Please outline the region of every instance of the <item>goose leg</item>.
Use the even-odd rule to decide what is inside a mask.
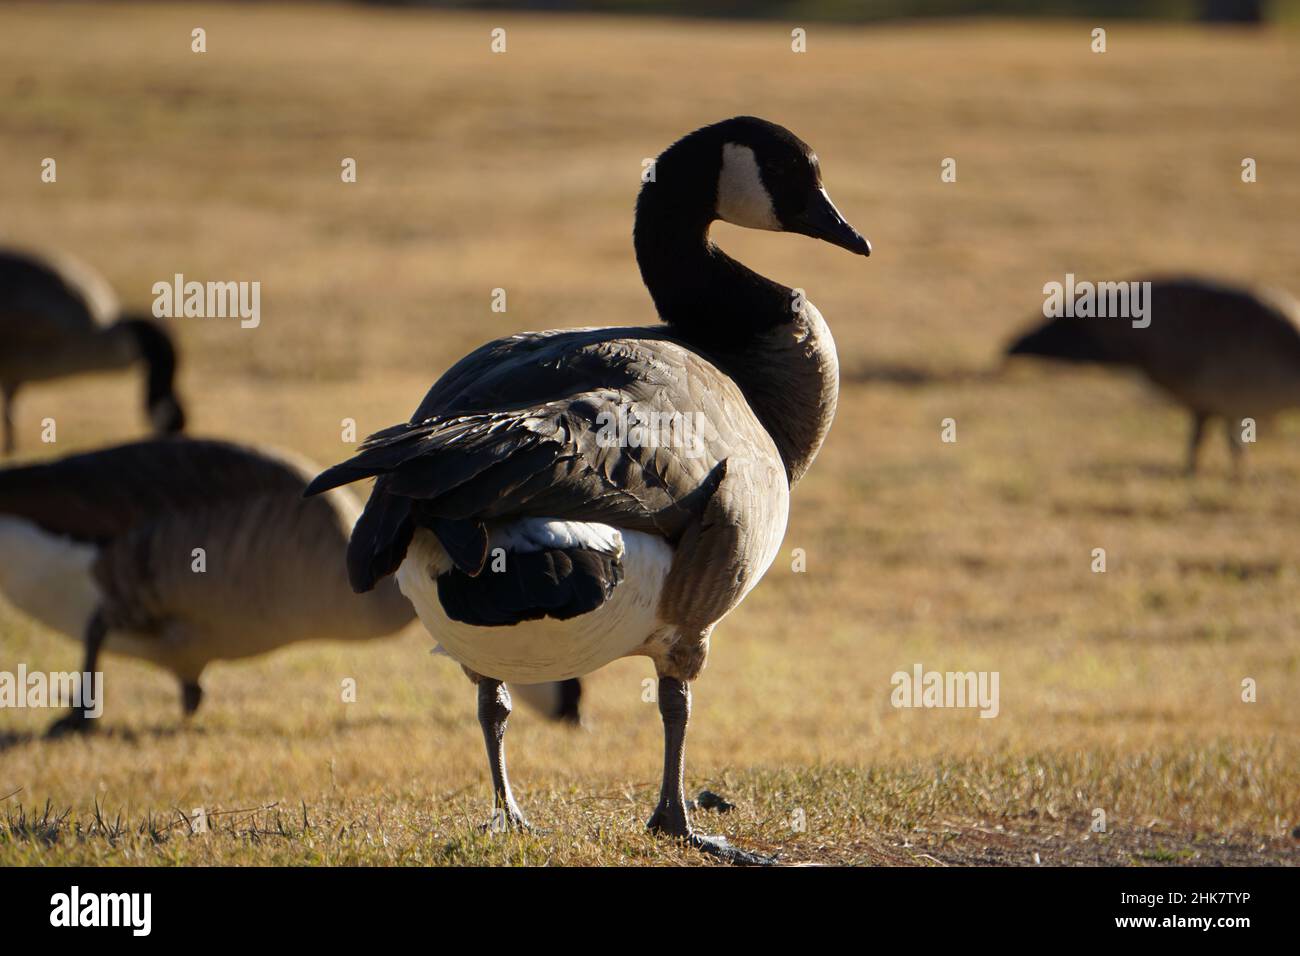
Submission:
[[[504,747],[504,739],[508,718],[511,712],[511,700],[508,690],[501,681],[481,676],[478,682],[478,715],[484,736],[492,779],[494,795],[494,810],[492,819],[485,829],[495,832],[513,829],[529,829],[529,825],[513,796],[507,774]]]
[[[1244,447],[1241,436],[1239,420],[1228,418],[1225,422],[1226,436],[1231,459],[1232,477],[1234,481],[1241,479]]]
[[[83,680],[85,674],[92,674],[96,672],[98,656],[105,637],[107,629],[100,612],[96,611],[88,621],[85,634],[85,651],[83,667]],[[91,719],[85,716],[84,708],[74,706],[68,714],[54,722],[47,731],[47,736],[53,737],[73,732],[85,732],[91,728]]]
[[[191,717],[198,709],[202,701],[203,691],[197,680],[189,681],[181,680],[181,698],[184,717]]]
[[[647,825],[650,832],[674,838],[726,862],[742,865],[767,865],[775,863],[774,858],[742,850],[730,845],[724,836],[708,836],[694,832],[689,819],[683,784],[685,739],[691,704],[690,684],[676,678],[660,676],[658,687],[658,702],[665,732],[665,759],[660,801]]]
[[[1199,449],[1202,442],[1205,426],[1208,420],[1209,416],[1203,412],[1193,411],[1192,427],[1189,438],[1186,474],[1190,476],[1196,474],[1198,465]]]
[[[0,412],[3,424],[3,453],[7,456],[13,454],[15,449],[15,441],[12,416],[12,408],[15,391],[12,387],[7,385],[0,388],[0,398],[3,402],[3,408]]]

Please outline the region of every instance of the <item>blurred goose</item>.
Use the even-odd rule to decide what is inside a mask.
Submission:
[[[1192,413],[1186,472],[1195,473],[1206,423],[1212,416],[1223,416],[1235,470],[1239,466],[1244,418],[1264,421],[1280,410],[1300,406],[1300,307],[1281,294],[1268,294],[1197,278],[1176,278],[1151,282],[1149,309],[1150,326],[1141,328],[1122,318],[1056,318],[1015,339],[1007,349],[1008,356],[1025,355],[1074,362],[1089,362],[1136,369]]]
[[[200,676],[208,662],[256,656],[295,642],[315,639],[368,640],[394,634],[414,619],[414,611],[392,580],[359,597],[347,585],[343,564],[348,535],[360,509],[346,493],[305,501],[301,495],[314,468],[283,455],[221,442],[179,439],[140,442],[41,464],[0,470],[0,592],[15,606],[55,630],[85,642],[85,672],[95,672],[101,649],[147,660],[173,673],[180,683],[184,713],[193,714],[201,700]],[[534,688],[528,691],[551,716],[576,721],[577,689]],[[86,729],[89,725],[79,708],[55,725],[55,730]],[[196,570],[195,548],[203,548],[204,570]]]
[[[109,285],[93,271],[68,259],[42,258],[11,250],[0,250],[0,400],[3,404],[3,453],[12,454],[15,445],[12,408],[16,393],[23,384],[91,372],[118,369],[143,361],[147,369],[146,409],[155,430],[162,435],[178,432],[184,428],[184,415],[173,389],[177,355],[168,332],[151,318],[122,315]]]
[[[831,426],[838,390],[838,364],[831,334],[818,311],[803,296],[746,268],[709,241],[709,226],[717,219],[756,229],[799,232],[867,256],[871,246],[838,213],[822,185],[818,158],[806,144],[780,125],[742,116],[694,131],[663,152],[637,203],[634,243],[640,271],[664,325],[528,332],[489,343],[461,360],[435,383],[408,423],[373,434],[357,456],[317,477],[310,494],[376,475],[378,479],[349,544],[348,567],[353,586],[363,593],[395,576],[432,635],[477,685],[478,714],[486,742],[498,819],[508,826],[527,826],[507,780],[503,742],[511,701],[502,681],[560,680],[585,674],[623,656],[647,655],[658,671],[658,703],[666,735],[661,799],[647,826],[733,863],[762,863],[769,859],[692,830],[683,791],[684,745],[693,681],[704,667],[714,627],[757,583],[777,554],[786,526],[790,490],[809,468]]]

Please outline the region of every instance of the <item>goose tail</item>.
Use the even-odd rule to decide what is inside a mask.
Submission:
[[[405,423],[384,429],[367,437],[356,455],[346,461],[330,467],[313,479],[303,491],[303,497],[311,497],[357,481],[385,474],[397,468],[411,457],[411,442],[432,433],[437,427],[433,422]]]

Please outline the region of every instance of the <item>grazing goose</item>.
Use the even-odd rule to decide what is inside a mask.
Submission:
[[[151,318],[123,316],[108,284],[91,270],[65,259],[44,259],[12,250],[0,250],[0,400],[3,404],[3,453],[12,454],[15,445],[12,412],[16,392],[23,384],[91,372],[124,368],[141,360],[147,367],[146,410],[156,431],[162,435],[182,431],[185,417],[173,389],[176,353],[169,334]]]
[[[1074,362],[1088,362],[1135,368],[1193,414],[1186,468],[1189,474],[1195,473],[1205,426],[1212,416],[1223,416],[1235,471],[1240,466],[1242,419],[1266,420],[1282,409],[1300,406],[1300,310],[1292,300],[1198,278],[1178,278],[1151,281],[1147,327],[1135,327],[1128,318],[1054,318],[1011,342],[1007,355],[1027,355]]]
[[[180,680],[184,713],[193,714],[201,701],[200,675],[210,661],[252,657],[298,641],[315,639],[368,640],[396,633],[416,616],[391,580],[359,597],[347,586],[343,566],[348,535],[360,509],[346,493],[305,501],[301,495],[315,469],[273,454],[222,442],[179,438],[135,443],[40,464],[0,470],[0,594],[39,621],[85,643],[85,672],[95,672],[102,648],[144,659],[172,672]],[[538,688],[528,691],[552,717],[576,720],[577,688]],[[90,726],[79,709],[51,728],[61,732]],[[203,571],[196,570],[194,548],[203,548]]]
[[[713,629],[751,590],[774,560],[785,531],[790,490],[809,468],[831,424],[838,392],[838,360],[829,330],[816,308],[794,291],[746,268],[709,241],[709,226],[717,219],[756,229],[799,232],[867,256],[871,246],[840,216],[822,185],[817,156],[782,126],[740,116],[694,131],[662,153],[637,202],[634,243],[640,271],[664,325],[530,332],[491,342],[459,361],[435,383],[408,423],[371,435],[357,456],[317,477],[309,494],[372,476],[378,479],[348,547],[348,569],[353,587],[367,592],[394,574],[431,634],[477,686],[479,718],[486,741],[498,817],[509,826],[527,826],[507,782],[503,743],[511,702],[502,681],[560,680],[588,673],[617,658],[641,654],[655,662],[666,759],[659,803],[647,826],[734,863],[769,861],[692,830],[683,793],[684,745],[693,682],[704,666]]]

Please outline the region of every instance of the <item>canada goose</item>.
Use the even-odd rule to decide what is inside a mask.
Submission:
[[[693,681],[704,667],[713,628],[756,584],[776,556],[785,531],[790,489],[809,468],[830,427],[838,392],[838,361],[830,333],[818,310],[796,291],[760,276],[722,252],[708,237],[711,223],[719,219],[750,228],[804,233],[866,256],[871,245],[841,217],[822,186],[817,155],[791,132],[759,118],[739,117],[698,129],[664,151],[638,198],[633,241],[641,274],[665,325],[528,332],[487,344],[456,363],[430,390],[409,422],[371,435],[358,455],[317,477],[309,494],[375,475],[378,479],[349,544],[348,567],[353,587],[366,592],[394,574],[430,632],[477,686],[479,718],[486,741],[498,819],[513,827],[527,826],[507,782],[503,742],[511,701],[502,681],[558,680],[588,673],[621,656],[649,656],[659,676],[657,699],[665,730],[665,761],[660,801],[647,826],[734,863],[770,862],[691,829],[683,792],[684,744]]]
[[[90,372],[118,369],[142,360],[147,367],[146,409],[155,430],[162,435],[182,431],[185,417],[173,389],[177,355],[168,332],[151,318],[122,315],[112,290],[98,274],[67,259],[42,258],[11,250],[0,250],[0,400],[3,404],[4,454],[12,454],[15,445],[12,406],[17,392],[22,384]]]
[[[1241,462],[1243,419],[1265,420],[1284,408],[1300,406],[1300,311],[1290,299],[1198,278],[1177,278],[1151,281],[1145,328],[1121,317],[1096,318],[1066,317],[1052,319],[1013,341],[1007,348],[1008,356],[1025,355],[1075,362],[1087,362],[1135,368],[1193,413],[1186,470],[1195,473],[1205,425],[1212,416],[1223,416],[1235,471]]]
[[[315,469],[283,456],[217,441],[177,439],[140,442],[39,464],[0,470],[0,594],[41,623],[85,642],[85,672],[94,673],[101,648],[144,659],[172,672],[180,680],[184,713],[193,714],[201,701],[200,675],[210,661],[252,657],[295,642],[314,639],[367,640],[393,634],[415,618],[414,610],[392,581],[384,581],[371,593],[357,597],[346,584],[343,566],[348,534],[360,509],[349,494],[306,501],[301,495]],[[577,721],[577,688],[530,688],[528,692],[549,716]],[[88,729],[82,709],[56,723],[55,731]]]

